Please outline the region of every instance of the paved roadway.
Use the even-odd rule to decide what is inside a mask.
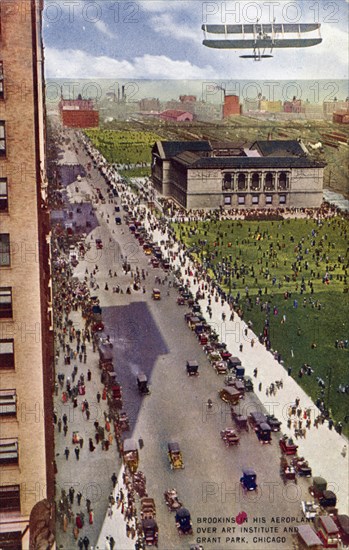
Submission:
[[[219,431],[232,423],[229,410],[216,399],[218,389],[222,386],[223,379],[212,370],[194,335],[186,326],[183,317],[188,308],[175,305],[176,293],[171,288],[171,295],[167,297],[165,287],[160,302],[153,302],[151,295],[155,275],[165,276],[163,272],[150,266],[146,257],[125,225],[116,226],[112,223],[114,204],[99,204],[95,214],[97,221],[88,240],[93,244],[85,260],[77,266],[76,275],[83,278],[87,265],[89,269],[97,263],[99,267],[97,279],[101,288],[96,292],[100,298],[107,330],[113,339],[116,371],[123,387],[126,409],[131,419],[132,437],[144,439],[144,447],[140,452],[140,469],[146,473],[148,493],[156,500],[159,529],[159,549],[187,549],[199,537],[210,537],[210,542],[202,542],[205,550],[242,547],[259,549],[292,548],[291,535],[283,532],[284,524],[271,523],[271,519],[299,517],[299,501],[308,496],[309,480],[299,480],[298,485],[289,482],[285,487],[279,476],[279,451],[275,434],[272,446],[261,446],[253,433],[242,434],[240,446],[226,450],[219,436]],[[258,380],[263,381],[263,388],[272,380],[283,378],[285,390],[274,401],[278,403],[276,412],[281,421],[282,403],[292,402],[297,391],[304,405],[305,395],[289,385],[295,382],[285,376],[285,372],[257,342],[253,350],[244,342],[243,360],[249,374],[258,365]],[[299,442],[316,475],[325,475],[333,464],[338,464],[333,479],[347,478],[338,447],[339,436],[324,427],[319,432],[331,442],[331,451],[324,455],[321,449],[321,465],[316,465],[314,444],[311,437]],[[176,486],[180,498],[193,515],[194,537],[178,538],[174,518],[163,502],[163,491]],[[146,293],[132,292],[131,296],[111,293],[112,285],[119,284],[125,290],[131,278],[122,272],[121,254],[126,255],[131,264],[148,270],[149,276],[146,282]],[[257,471],[260,493],[245,496],[239,492],[239,480],[242,466],[251,466]],[[168,440],[176,440],[180,443],[185,463],[185,470],[171,471],[166,454]],[[246,511],[249,522],[243,526],[253,528],[278,527],[278,533],[241,533],[234,517],[242,510]],[[134,380],[139,369],[145,371],[150,379],[152,392],[150,396],[139,397]],[[185,360],[196,358],[200,364],[200,377],[188,378],[185,371]],[[228,322],[224,327],[231,351],[237,355],[238,342],[232,333],[237,327]],[[68,190],[72,200],[82,198],[81,190],[88,192],[92,181],[83,179],[77,196],[73,184]],[[286,541],[272,543],[265,539],[254,541],[255,536],[286,536]],[[99,187],[106,195],[106,186],[99,175],[94,172],[92,184]],[[104,537],[110,527],[110,520],[106,518],[99,541],[99,547],[103,548]],[[101,252],[94,248],[94,238],[102,237],[105,247]],[[222,308],[213,302],[213,319],[220,319]],[[208,396],[215,400],[214,408],[207,414],[205,406]],[[120,540],[119,549],[132,548],[132,542]],[[79,153],[79,161],[85,166],[88,159],[84,153]],[[118,273],[116,280],[108,277],[109,268]],[[256,400],[253,394],[246,397],[244,405]],[[106,212],[111,215],[111,223],[106,223]],[[345,513],[342,506],[346,499],[341,498],[341,511]],[[103,289],[108,280],[109,292]],[[238,541],[238,536],[245,537],[245,541]],[[338,487],[345,495],[347,489]],[[217,523],[221,518],[228,523]],[[295,522],[285,526],[295,527]],[[205,518],[211,523],[203,523]]]
[[[223,384],[223,379],[215,374],[194,335],[187,327],[182,317],[187,309],[176,305],[176,292],[172,289],[169,297],[163,291],[161,301],[155,303],[150,297],[156,275],[165,276],[162,271],[148,266],[149,258],[145,256],[125,225],[119,226],[106,222],[106,212],[112,216],[114,205],[99,203],[96,215],[100,225],[93,230],[91,244],[97,238],[103,238],[104,250],[96,251],[93,244],[86,261],[91,265],[99,264],[97,279],[100,286],[99,295],[107,331],[113,338],[116,371],[123,387],[125,407],[131,419],[132,437],[144,439],[144,447],[140,452],[140,469],[146,473],[149,496],[155,498],[159,528],[159,548],[164,550],[186,548],[196,541],[202,543],[205,550],[231,548],[292,548],[291,535],[284,532],[284,524],[270,523],[273,516],[278,523],[279,518],[301,517],[299,510],[299,491],[306,495],[308,482],[300,479],[297,487],[292,483],[284,485],[279,476],[280,455],[276,435],[272,445],[260,445],[254,433],[242,434],[240,447],[225,449],[218,432],[232,423],[229,409],[216,400],[217,392]],[[176,486],[180,498],[192,514],[194,529],[193,537],[179,538],[175,526],[174,515],[169,512],[163,501],[163,491]],[[148,270],[149,276],[146,282],[147,293],[133,292],[131,296],[112,293],[111,288],[116,282],[125,289],[131,278],[122,274],[120,252],[127,255],[131,264]],[[260,490],[258,494],[252,493],[245,496],[239,491],[239,480],[243,466],[256,468]],[[170,469],[167,457],[167,443],[170,439],[178,441],[184,456],[185,470],[175,471]],[[151,396],[139,397],[136,387],[136,375],[139,369],[145,371],[151,380]],[[265,531],[272,526],[274,531],[247,535],[235,524],[235,516],[242,510],[248,514],[248,523],[242,526]],[[186,360],[196,358],[200,364],[200,377],[188,379],[185,369]],[[208,396],[216,401],[214,409],[207,415],[205,406]],[[258,537],[279,536],[286,538],[273,543],[266,539],[253,539]],[[83,276],[87,262],[81,262],[76,271],[77,276]],[[108,276],[109,269],[117,270],[118,278],[111,280]],[[106,195],[106,187],[98,177],[98,185]],[[110,291],[103,291],[106,280]],[[254,394],[245,400],[256,400]],[[208,537],[204,542],[196,537]],[[80,158],[83,165],[88,159]]]

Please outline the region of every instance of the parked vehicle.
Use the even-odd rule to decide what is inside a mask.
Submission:
[[[192,535],[193,533],[191,518],[189,511],[186,508],[182,507],[176,512],[175,520],[179,535]]]
[[[168,445],[168,456],[171,468],[172,469],[183,469],[184,465],[181,451],[180,450],[179,444],[176,442],[169,442]]]
[[[287,455],[294,455],[297,453],[298,445],[295,444],[292,438],[287,436],[288,435],[284,435],[279,441],[279,445],[283,453]]]
[[[320,509],[319,505],[317,504],[313,501],[302,501],[301,504],[301,508],[304,515],[306,519],[313,520],[318,513]]]
[[[219,397],[225,402],[230,404],[231,405],[237,405],[240,399],[240,394],[238,390],[235,389],[237,388],[231,387],[227,387],[222,389],[219,391]]]
[[[231,415],[237,426],[237,428],[239,432],[244,431],[248,432],[249,430],[248,422],[248,418],[247,416],[236,413],[235,412],[233,408],[231,410]]]
[[[155,519],[151,518],[152,519],[146,519],[142,520],[142,527],[144,539],[147,546],[158,546],[158,527],[156,522]]]
[[[245,491],[252,491],[257,490],[257,484],[256,480],[257,478],[255,470],[251,468],[244,468],[242,477],[240,478],[240,482]]]
[[[321,515],[314,518],[314,524],[317,534],[323,543],[324,548],[338,548],[340,543],[340,535],[338,527],[334,521],[330,516],[326,515]]]
[[[339,530],[339,534],[342,545],[347,546],[349,546],[349,516],[347,515],[342,514],[338,515],[334,515],[333,518]]]
[[[262,422],[255,430],[256,434],[260,442],[264,444],[269,444],[272,442],[271,435],[271,429],[268,423]]]
[[[123,460],[125,465],[129,468],[132,473],[135,473],[137,470],[139,462],[139,457],[137,443],[132,439],[125,439],[123,443]]]
[[[286,458],[287,457],[281,456],[280,467],[280,474],[284,481],[289,480],[291,480],[297,482],[296,475],[296,471],[295,467],[291,464],[289,464]]]
[[[321,540],[318,536],[314,530],[310,525],[306,524],[307,525],[299,525],[297,531],[298,547],[301,549],[311,548],[313,550],[319,550],[323,548],[323,545]]]
[[[312,473],[312,470],[307,461],[302,457],[294,457],[291,462],[293,466],[294,466],[299,477],[311,477]]]
[[[247,376],[245,376],[243,380],[246,392],[253,392],[254,390],[253,382],[251,377]]]
[[[266,419],[273,432],[277,432],[280,431],[281,423],[274,415],[266,415]]]

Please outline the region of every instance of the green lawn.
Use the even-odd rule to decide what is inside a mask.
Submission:
[[[176,233],[189,247],[193,247],[193,254],[213,272],[223,288],[235,297],[240,292],[240,303],[245,321],[251,320],[257,335],[263,331],[266,314],[256,302],[256,298],[261,291],[260,302],[270,301],[270,339],[272,348],[280,351],[286,368],[292,367],[292,375],[315,401],[320,395],[320,388],[316,381],[317,375],[325,381],[324,399],[334,419],[343,422],[349,408],[349,394],[337,393],[338,384],[349,384],[348,366],[349,362],[349,349],[337,349],[334,341],[349,339],[349,324],[348,307],[349,303],[348,282],[349,250],[348,246],[349,222],[338,218],[334,218],[319,225],[313,220],[293,220],[261,222],[215,221],[174,225]],[[314,369],[314,375],[298,377],[299,369],[306,362]],[[329,276],[329,284],[322,282],[326,272]],[[345,423],[344,431],[349,436],[349,423]],[[301,294],[302,277],[304,277],[305,289]],[[247,302],[246,287],[252,304]],[[292,294],[285,300],[285,291]],[[298,301],[298,307],[294,307],[294,300]],[[308,283],[313,283],[313,293]],[[275,306],[279,312],[274,316]],[[281,321],[286,315],[286,323]]]
[[[85,130],[85,134],[90,138],[93,144],[103,155],[109,163],[133,164],[142,162],[147,163],[151,163],[151,149],[155,141],[162,139],[156,134],[151,132],[135,131],[120,131],[96,129]],[[148,174],[150,168],[146,168]]]

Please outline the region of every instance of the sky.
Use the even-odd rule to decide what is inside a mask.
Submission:
[[[78,78],[94,79],[99,78],[169,80],[250,79],[290,80],[313,79],[348,79],[348,22],[349,0],[262,0],[255,1],[147,0],[143,1],[85,0],[45,0],[43,18],[46,78]],[[201,29],[201,24],[226,23],[254,23],[258,18],[260,23],[275,22],[320,22],[323,41],[320,45],[302,49],[274,50],[274,57],[260,62],[238,58],[241,53],[253,53],[248,51],[216,50],[203,46],[204,33]],[[317,30],[307,37],[319,36]]]

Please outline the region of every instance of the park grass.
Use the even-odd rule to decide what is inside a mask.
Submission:
[[[125,178],[129,178],[150,177],[151,173],[151,170],[149,166],[144,166],[146,167],[138,167],[132,168],[128,170],[118,170],[119,174]]]
[[[296,219],[280,221],[224,221],[194,222],[186,224],[174,224],[176,235],[190,247],[195,257],[207,266],[207,258],[210,262],[210,273],[215,268],[217,279],[222,288],[235,297],[240,292],[240,303],[245,321],[252,320],[254,332],[258,335],[263,331],[266,314],[256,302],[257,294],[261,292],[261,302],[269,301],[271,308],[269,320],[271,346],[281,354],[285,368],[291,367],[293,377],[315,401],[320,395],[321,389],[316,381],[316,377],[322,378],[326,385],[323,398],[334,419],[343,422],[348,412],[349,395],[337,393],[338,384],[348,384],[349,349],[337,349],[334,341],[349,339],[349,293],[344,291],[348,286],[348,262],[347,239],[349,232],[349,222],[338,218],[334,218],[319,225],[313,220]],[[244,265],[247,272],[238,278],[235,274],[229,277],[229,265],[218,273],[219,262],[233,265],[236,260],[238,268]],[[292,263],[296,261],[297,251],[296,246],[304,237],[302,258],[297,276],[293,278]],[[299,369],[305,362],[315,370],[313,375],[299,377]],[[322,242],[322,251],[317,264],[312,255]],[[323,282],[323,277],[327,271],[332,277],[328,285]],[[312,229],[317,232],[315,246],[311,247]],[[302,295],[300,289],[303,275],[305,279],[306,289]],[[252,300],[252,307],[247,304],[245,286]],[[277,258],[267,258],[271,250],[276,250]],[[344,433],[349,436],[349,423],[344,423]],[[313,283],[313,294],[307,283],[311,279]],[[286,300],[284,294],[287,290],[292,296]],[[278,315],[273,315],[274,305],[278,311]],[[308,270],[303,266],[306,260],[309,264]],[[298,301],[298,307],[294,308],[294,300]],[[285,281],[285,276],[290,276],[290,282]],[[338,255],[345,260],[338,262]],[[281,321],[286,315],[286,323]],[[276,283],[271,282],[275,275]],[[306,247],[310,253],[305,254]],[[328,270],[336,264],[335,269]],[[270,275],[265,272],[268,268]]]
[[[131,165],[139,163],[151,163],[151,149],[155,141],[161,139],[158,135],[152,132],[144,131],[126,131],[106,130],[97,128],[95,129],[85,130],[85,134],[89,137],[93,144],[107,160],[110,163],[130,164]]]

